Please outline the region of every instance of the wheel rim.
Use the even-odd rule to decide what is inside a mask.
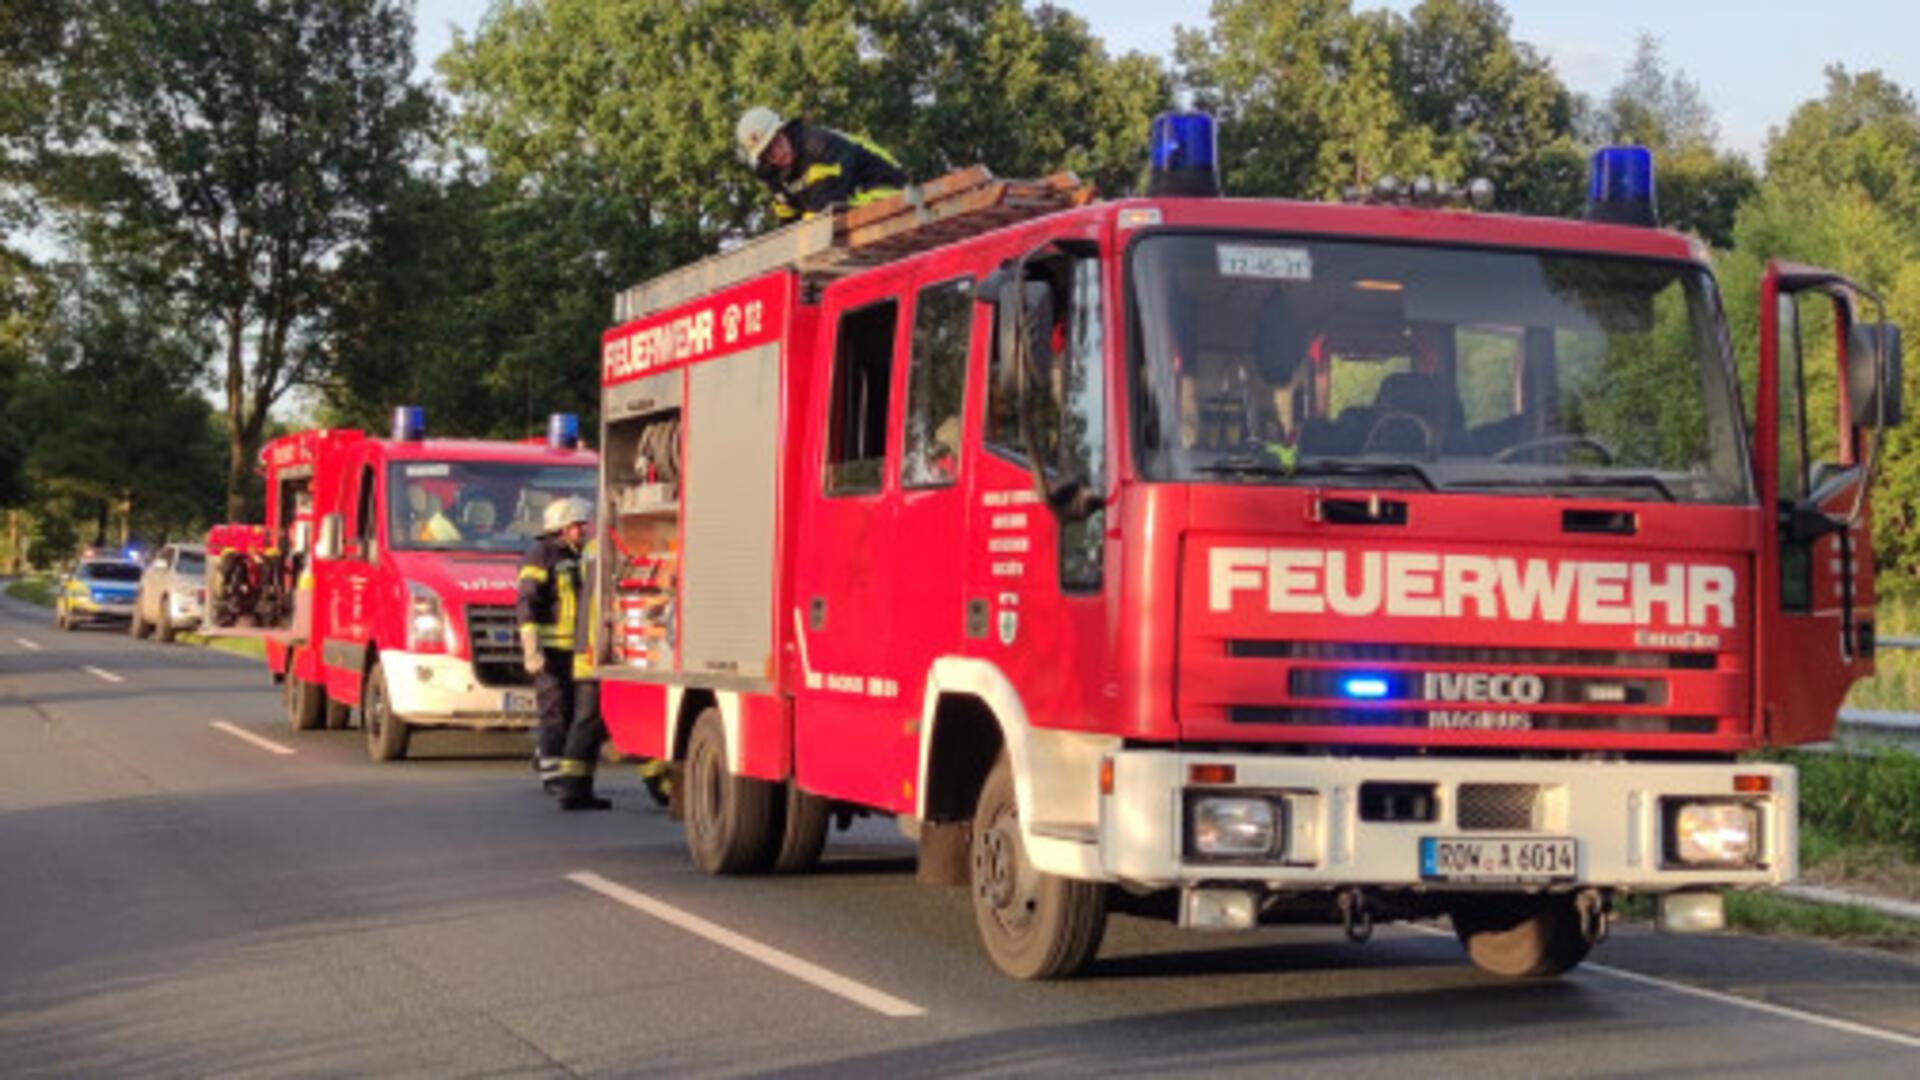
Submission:
[[[1039,876],[1024,857],[1019,832],[1017,808],[1004,806],[997,810],[987,828],[980,833],[974,851],[974,876],[977,901],[1003,934],[1012,938],[1022,937],[1031,931],[1038,906]]]
[[[384,739],[388,721],[383,689],[377,678],[370,680],[368,691],[368,700],[365,721],[370,739],[377,741]]]

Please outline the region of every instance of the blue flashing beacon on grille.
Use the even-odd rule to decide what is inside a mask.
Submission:
[[[1342,680],[1341,685],[1342,693],[1349,698],[1372,700],[1386,698],[1389,692],[1389,685],[1387,679],[1377,676],[1351,676]]]

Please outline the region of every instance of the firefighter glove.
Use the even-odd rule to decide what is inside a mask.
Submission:
[[[523,627],[520,632],[520,638],[524,669],[531,675],[539,675],[545,669],[545,659],[537,629],[533,627]]]

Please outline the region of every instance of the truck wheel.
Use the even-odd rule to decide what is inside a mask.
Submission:
[[[1474,964],[1486,972],[1510,978],[1541,978],[1557,976],[1572,969],[1584,960],[1593,945],[1582,931],[1580,915],[1569,895],[1540,897],[1492,898],[1462,904],[1449,911],[1455,932]]]
[[[348,730],[351,726],[352,710],[351,706],[333,701],[331,698],[326,698],[324,709],[324,727],[330,731]]]
[[[163,595],[159,601],[159,614],[157,622],[153,625],[153,635],[158,642],[165,644],[172,643],[176,635],[171,619],[169,598]]]
[[[971,875],[973,906],[983,945],[996,967],[1011,977],[1027,980],[1062,978],[1080,973],[1096,956],[1106,923],[1106,889],[1103,883],[1079,881],[1044,873],[1034,867],[1024,852],[1010,760],[1002,753],[989,776],[978,799],[973,828]]]
[[[774,871],[780,873],[795,873],[808,871],[816,866],[824,848],[831,819],[831,803],[827,799],[802,791],[794,780],[790,780],[783,785],[783,802],[780,828],[777,834],[778,847],[771,861]]]
[[[291,730],[304,732],[319,728],[325,697],[324,687],[300,678],[292,672],[292,661],[289,657],[288,672],[283,687],[287,713]]]
[[[685,834],[688,850],[696,866],[710,874],[733,874],[763,870],[776,857],[775,806],[776,784],[733,774],[728,769],[725,734],[718,709],[710,706],[698,715],[690,740],[685,771],[686,795]]]
[[[410,730],[405,720],[393,714],[382,665],[377,659],[367,674],[363,690],[362,712],[368,755],[372,761],[383,762],[403,759],[407,754]]]
[[[136,600],[135,608],[129,620],[129,630],[130,636],[137,640],[146,638],[149,633],[149,626],[142,617]]]

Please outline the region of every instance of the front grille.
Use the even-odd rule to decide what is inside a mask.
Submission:
[[[1228,709],[1228,719],[1234,724],[1427,729],[1437,730],[1576,731],[1657,734],[1713,735],[1719,726],[1713,716],[1591,714],[1526,712],[1499,705],[1465,705],[1456,707],[1415,710],[1338,708],[1305,708],[1262,706],[1234,706]]]
[[[1533,831],[1539,828],[1540,785],[1531,784],[1499,783],[1461,783],[1457,790],[1456,824],[1462,831]]]
[[[1576,675],[1517,676],[1524,682],[1515,684],[1515,672],[1464,673],[1433,673],[1417,671],[1365,672],[1387,685],[1383,700],[1432,702],[1438,708],[1490,708],[1502,701],[1515,707],[1531,707],[1538,704],[1602,704],[1647,706],[1666,706],[1669,692],[1666,680]],[[1358,673],[1352,669],[1299,668],[1288,672],[1288,696],[1306,699],[1340,699],[1347,696],[1342,685]],[[1467,695],[1472,680],[1491,678],[1502,693],[1509,693],[1518,684],[1537,692],[1537,696],[1503,698]]]
[[[1525,668],[1554,666],[1694,670],[1713,670],[1716,666],[1716,655],[1710,652],[1627,652],[1602,650],[1556,649],[1242,639],[1227,641],[1228,657],[1243,659],[1277,659],[1363,662],[1368,663],[1443,663]]]
[[[530,684],[531,678],[524,669],[517,637],[517,615],[514,607],[503,605],[474,605],[466,609],[470,651],[477,681],[486,686],[522,686]]]

